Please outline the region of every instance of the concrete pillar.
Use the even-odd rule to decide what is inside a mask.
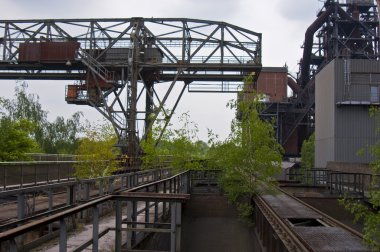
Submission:
[[[93,209],[93,234],[92,251],[94,252],[98,252],[98,248],[99,234],[99,210],[98,206],[94,206]]]
[[[53,208],[53,198],[52,191],[50,188],[48,191],[48,209],[50,212]],[[49,224],[48,226],[48,230],[49,234],[52,233],[52,224]]]
[[[132,249],[132,231],[128,229],[129,228],[133,227],[132,226],[131,222],[134,220],[132,220],[133,212],[133,205],[132,201],[128,201],[127,204],[127,222],[130,222],[127,224],[127,248],[128,250]]]
[[[115,227],[115,251],[117,252],[121,252],[122,238],[122,205],[120,200],[117,200],[116,203],[116,208]]]
[[[181,248],[181,203],[177,202],[172,202],[171,205],[171,242],[170,251],[173,252],[179,252]]]
[[[9,246],[10,252],[17,252],[17,245],[15,239],[11,239],[10,241],[9,239]]]
[[[17,216],[18,220],[20,220],[24,218],[25,216],[25,195],[23,194],[18,194],[17,197]]]
[[[59,251],[62,252],[66,252],[67,250],[67,226],[65,221],[63,217],[61,220],[60,218],[60,227],[59,244]]]
[[[66,201],[67,206],[73,205],[74,203],[74,187],[72,184],[70,187],[69,185],[66,189],[67,193],[67,203]]]

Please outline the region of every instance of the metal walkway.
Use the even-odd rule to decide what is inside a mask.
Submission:
[[[236,210],[229,204],[218,186],[218,171],[186,171],[170,177],[148,183],[123,191],[117,192],[91,200],[81,205],[0,233],[1,250],[18,251],[26,248],[23,243],[30,242],[23,238],[29,238],[28,233],[36,234],[40,228],[46,228],[52,224],[59,225],[57,232],[59,239],[59,251],[82,251],[92,246],[92,251],[98,251],[101,237],[108,233],[113,233],[114,240],[109,248],[113,251],[150,251],[206,251],[352,251],[371,251],[362,244],[362,235],[277,188],[264,192],[252,202],[255,208],[253,219],[255,224],[251,229],[238,220]],[[73,227],[79,215],[87,215],[92,222],[92,234],[89,239],[73,249],[68,242],[68,233]],[[114,214],[111,221],[112,225],[105,230],[100,229],[100,214],[104,204],[114,205]],[[165,237],[166,246],[158,248],[154,246],[160,243],[155,237]],[[154,240],[149,245],[149,240]]]

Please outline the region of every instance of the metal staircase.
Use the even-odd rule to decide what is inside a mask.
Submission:
[[[114,72],[108,70],[99,62],[81,48],[79,48],[78,55],[80,56],[82,63],[88,67],[93,73],[99,77],[104,81],[107,83],[111,84],[115,83],[114,74]]]

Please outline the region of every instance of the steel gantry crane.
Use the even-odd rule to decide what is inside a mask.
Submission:
[[[203,20],[176,18],[129,18],[125,19],[83,19],[29,20],[0,20],[0,79],[71,80],[77,82],[66,87],[66,101],[71,104],[89,105],[95,108],[112,123],[119,140],[118,145],[130,156],[137,156],[139,151],[138,144],[148,133],[154,121],[163,113],[166,120],[171,118],[185,90],[196,92],[237,92],[241,87],[243,76],[249,73],[259,74],[261,67],[261,34],[228,23]],[[164,107],[176,84],[183,85],[169,114]],[[170,83],[163,97],[159,97],[156,86],[164,82]],[[136,123],[139,119],[145,122],[145,128],[141,132]],[[143,112],[138,110],[145,101]]]

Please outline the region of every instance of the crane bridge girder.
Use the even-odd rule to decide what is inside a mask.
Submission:
[[[66,101],[71,104],[89,105],[95,108],[111,122],[119,139],[119,145],[129,156],[137,156],[139,151],[138,144],[147,134],[161,112],[166,119],[172,116],[184,91],[217,92],[236,92],[242,89],[242,80],[245,75],[250,74],[257,77],[261,69],[261,34],[228,23],[204,20],[177,18],[143,18],[137,17],[122,19],[57,19],[35,20],[0,20],[0,79],[66,80],[74,82],[66,87]],[[166,113],[164,106],[175,85],[183,85],[170,114]],[[166,82],[170,84],[163,97],[159,97],[155,84]],[[146,123],[142,134],[135,124],[140,119]],[[139,117],[141,111],[137,111],[138,103],[145,103],[143,118]],[[200,83],[207,88],[200,90],[194,88]],[[208,84],[214,88],[208,90]]]

